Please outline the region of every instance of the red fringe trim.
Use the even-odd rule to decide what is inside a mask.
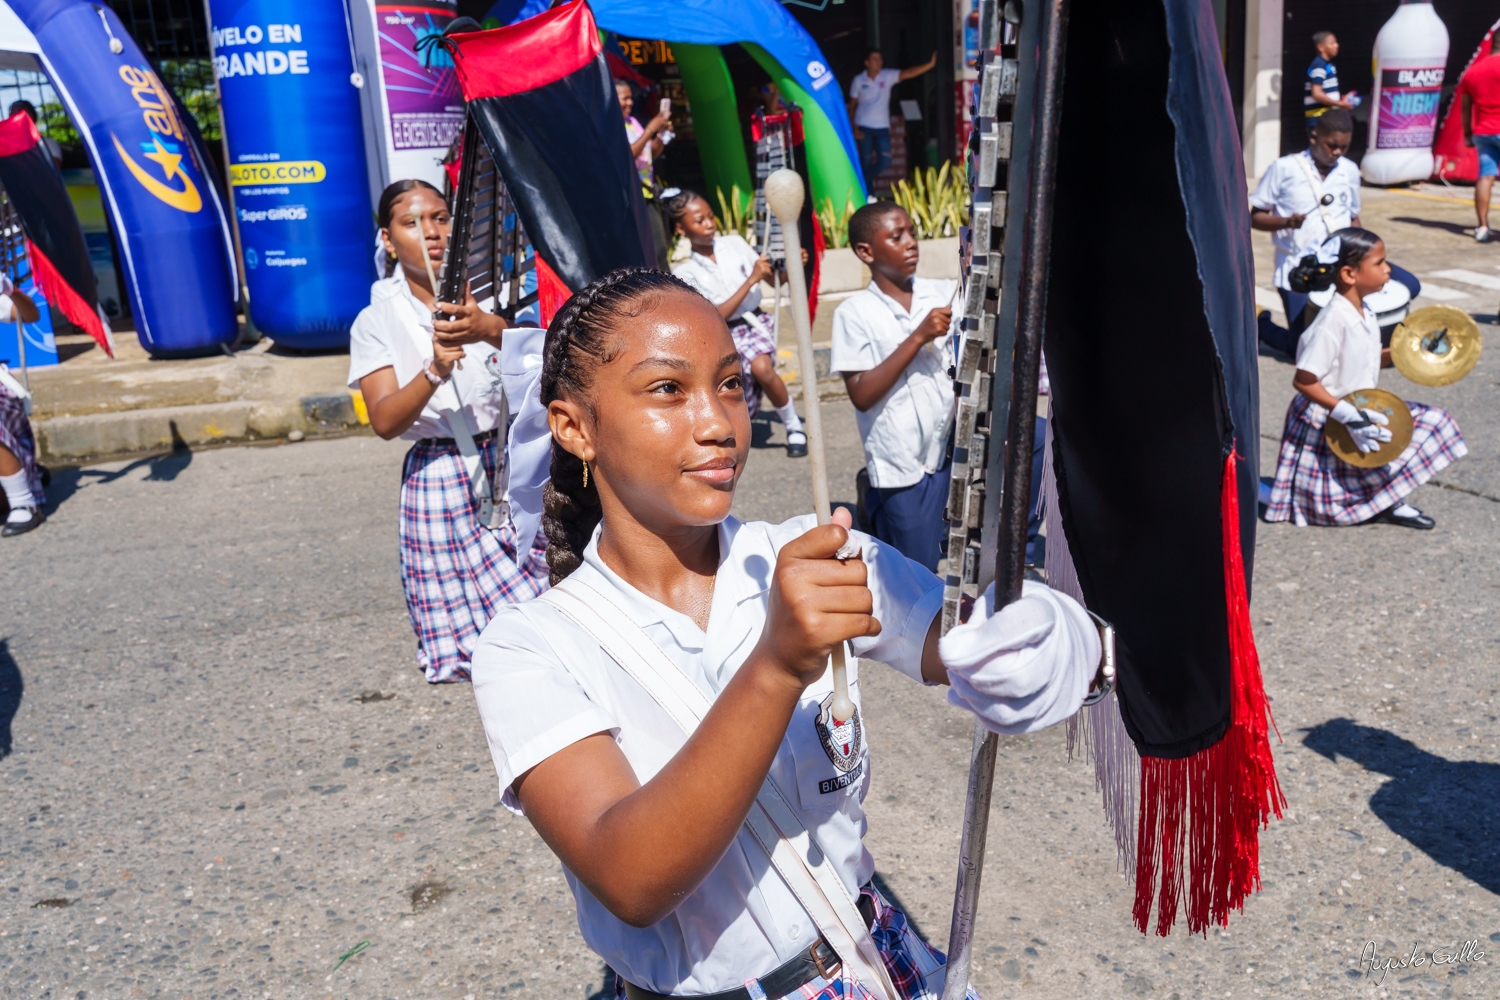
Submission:
[[[59,309],[71,322],[89,334],[100,346],[110,358],[114,358],[113,342],[110,333],[105,330],[98,312],[92,308],[79,292],[71,287],[47,256],[33,243],[28,239],[27,248],[37,284],[48,304]]]
[[[557,274],[546,263],[539,253],[535,257],[535,264],[537,275],[538,305],[542,328],[548,328],[554,316],[566,303],[573,293]]]
[[[1222,740],[1187,759],[1142,758],[1134,921],[1142,933],[1147,933],[1154,897],[1157,913],[1156,934],[1167,937],[1185,903],[1189,933],[1206,933],[1210,924],[1227,925],[1229,912],[1242,909],[1246,895],[1260,890],[1258,833],[1273,813],[1279,820],[1286,802],[1276,776],[1269,743],[1269,711],[1251,626],[1240,539],[1236,452],[1226,458],[1221,490],[1222,546],[1231,661],[1231,725]]]

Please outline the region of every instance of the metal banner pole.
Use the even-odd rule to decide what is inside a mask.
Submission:
[[[1033,196],[1014,207],[1021,229],[1020,272],[1013,351],[994,350],[992,355],[994,403],[1007,400],[1002,485],[996,529],[995,602],[998,609],[1020,598],[1024,576],[1039,364],[1045,311],[1052,217],[1052,191],[1056,168],[1069,0],[1047,0],[1039,4],[1039,61],[1030,119],[1029,189]],[[961,1000],[968,989],[974,930],[986,845],[999,737],[976,723],[971,761],[943,1000]],[[1002,137],[1007,156],[1014,135],[985,120],[986,102],[997,99],[984,91],[988,80],[981,82],[979,126],[988,126],[988,135],[981,130],[975,188],[995,186]],[[1007,207],[1004,197],[987,199],[983,230],[977,225],[980,205],[976,190],[973,259],[983,256],[986,266],[980,277],[987,284],[996,206],[1004,219]],[[982,44],[987,50],[999,47],[998,3],[985,3],[981,26]],[[982,286],[966,296],[965,320],[983,310],[985,297]],[[996,92],[1002,78],[1015,79],[999,59],[986,64],[986,77],[994,70]],[[1024,14],[1006,4],[1007,20],[1016,25]],[[954,552],[951,534],[949,559],[965,559],[970,551]],[[1025,119],[1011,127],[1025,128]]]

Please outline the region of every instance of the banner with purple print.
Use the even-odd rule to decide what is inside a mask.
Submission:
[[[420,38],[440,34],[456,17],[456,5],[431,2],[415,6],[377,5],[375,9],[381,64],[393,150],[447,149],[464,124],[464,105],[450,56],[438,46],[419,54],[415,48]]]

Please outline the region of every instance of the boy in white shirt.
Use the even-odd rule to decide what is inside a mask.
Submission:
[[[1289,273],[1334,233],[1348,227],[1360,227],[1360,168],[1344,156],[1352,140],[1353,119],[1347,110],[1335,107],[1316,117],[1309,138],[1309,149],[1278,158],[1264,174],[1250,199],[1252,229],[1273,233],[1275,271],[1273,282],[1282,300],[1288,326],[1285,330],[1263,321],[1260,325],[1260,339],[1285,354],[1295,355],[1299,337],[1306,328],[1307,295],[1292,291]],[[1393,264],[1390,278],[1407,287],[1414,299],[1420,293],[1421,284],[1413,274]]]
[[[845,299],[835,311],[832,328],[831,367],[844,378],[863,440],[870,486],[865,502],[873,535],[934,571],[939,560],[947,495],[948,441],[954,413],[951,345],[946,338],[953,324],[954,281],[915,277],[919,253],[908,215],[890,201],[863,206],[850,218],[849,243],[873,275],[868,288]]]
[[[866,184],[873,188],[876,180],[891,163],[890,104],[892,89],[897,83],[922,75],[936,66],[936,51],[925,64],[898,70],[884,68],[883,55],[879,50],[871,50],[864,59],[865,72],[856,75],[851,82],[848,93],[848,110],[852,120],[854,135],[859,147],[861,166],[866,172]]]

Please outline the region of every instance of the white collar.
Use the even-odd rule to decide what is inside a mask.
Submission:
[[[431,328],[431,313],[414,294],[401,266],[398,264],[395,273],[389,277],[377,280],[371,286],[371,304],[375,305],[404,297],[412,307],[422,326]]]
[[[1362,300],[1357,311],[1354,304],[1345,296],[1335,291],[1331,305],[1335,308],[1339,308],[1342,302],[1342,307],[1350,311],[1358,319],[1362,321],[1374,317],[1374,313]]]
[[[633,621],[642,626],[661,624],[670,631],[678,645],[686,650],[702,651],[710,639],[693,619],[647,596],[609,567],[599,555],[598,546],[603,523],[596,528],[583,556],[583,564],[576,572],[594,572],[618,595],[619,603]],[[710,613],[710,630],[715,633],[715,645],[719,644],[719,630],[728,624],[737,607],[746,600],[763,594],[770,587],[770,574],[766,574],[764,584],[737,566],[728,566],[733,547],[745,525],[731,515],[718,525],[719,560]]]
[[[886,304],[897,316],[910,318],[914,312],[902,307],[899,302],[882,290],[873,278],[868,285],[867,290],[875,295],[877,299]],[[912,280],[911,303],[913,311],[918,305],[923,298],[922,285],[924,279],[914,276]]]

